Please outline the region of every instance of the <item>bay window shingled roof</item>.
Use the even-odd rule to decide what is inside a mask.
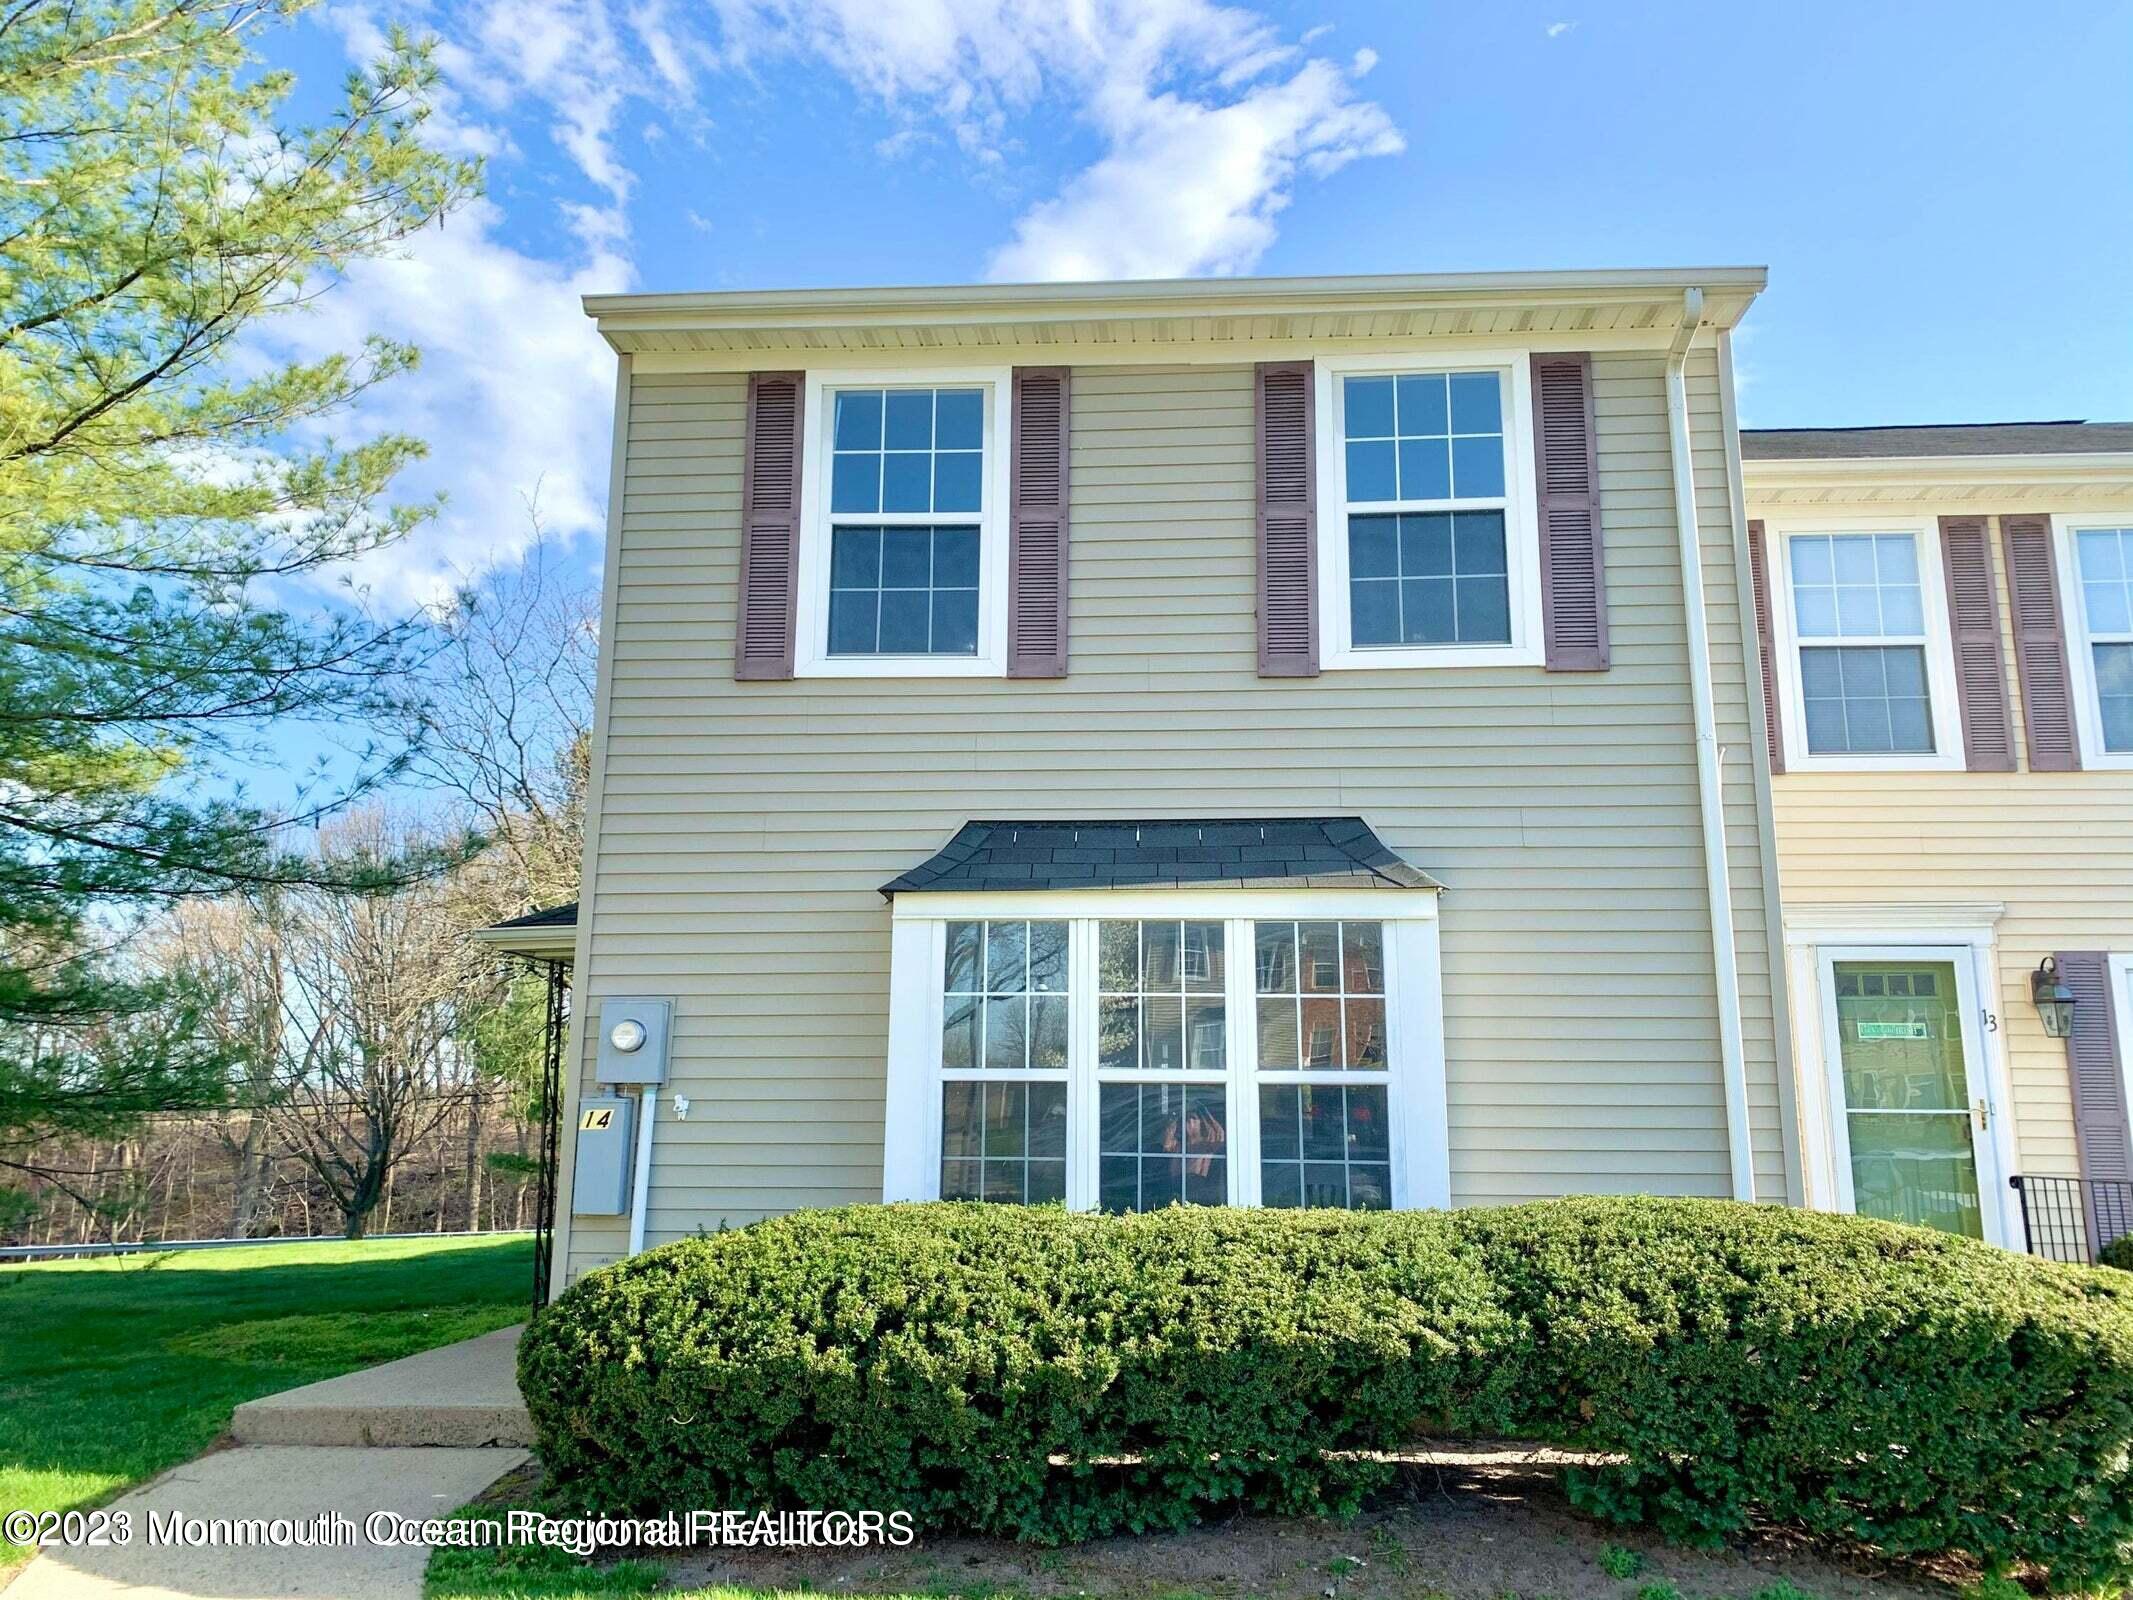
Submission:
[[[881,887],[889,899],[901,892],[1029,891],[1128,887],[1345,888],[1442,888],[1396,854],[1358,817],[1241,819],[970,821],[935,855]]]

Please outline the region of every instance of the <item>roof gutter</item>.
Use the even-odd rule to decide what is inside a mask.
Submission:
[[[1681,317],[1665,357],[1665,381],[1672,474],[1688,644],[1688,669],[1695,733],[1698,790],[1733,1198],[1744,1202],[1755,1198],[1740,989],[1722,794],[1722,751],[1718,742],[1685,368],[1689,350],[1703,319],[1704,293],[1698,286],[1683,292]]]

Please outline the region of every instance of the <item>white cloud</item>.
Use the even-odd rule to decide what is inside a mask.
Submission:
[[[626,202],[634,180],[612,147],[617,114],[631,91],[632,71],[604,0],[486,0],[467,47],[479,51],[479,96],[500,111],[522,96],[547,104],[553,116],[551,135],[582,173],[618,206]]]
[[[1109,154],[1019,221],[1012,241],[993,255],[989,275],[1000,280],[1093,279],[1238,273],[1249,269],[1275,239],[1275,216],[1286,205],[1299,171],[1322,177],[1360,156],[1397,151],[1400,138],[1377,107],[1353,102],[1339,72],[1326,62],[1312,61],[1290,77],[1218,107],[1170,95],[1152,100]]]
[[[528,499],[537,496],[545,526],[564,537],[603,525],[613,358],[580,312],[581,293],[629,288],[634,281],[627,210],[635,178],[615,146],[621,119],[632,104],[650,102],[701,140],[707,124],[697,106],[703,79],[779,56],[821,61],[896,117],[899,130],[880,142],[884,159],[924,147],[941,131],[973,163],[996,175],[1013,174],[1025,159],[1015,124],[1041,103],[1066,106],[1098,135],[1100,155],[1028,208],[987,265],[994,278],[1161,276],[1248,271],[1275,238],[1276,220],[1300,183],[1403,145],[1382,108],[1357,96],[1354,83],[1377,62],[1368,46],[1344,67],[1292,42],[1242,6],[1216,0],[480,0],[463,9],[429,0],[343,0],[324,14],[357,59],[374,52],[384,39],[379,17],[403,17],[438,33],[444,77],[430,131],[448,148],[490,156],[501,166],[524,157],[524,138],[541,125],[584,182],[548,203],[561,224],[544,231],[484,200],[423,234],[398,258],[359,264],[309,311],[275,323],[268,346],[290,357],[356,348],[371,333],[409,341],[423,349],[420,370],[365,397],[346,432],[405,431],[429,441],[431,456],[401,486],[411,497],[444,490],[448,509],[418,536],[362,565],[354,575],[383,599],[434,598],[459,573],[510,559],[526,544]],[[712,221],[690,209],[685,218],[700,233]]]
[[[987,266],[992,277],[1050,279],[1238,272],[1249,269],[1274,239],[1274,218],[1288,204],[1298,177],[1322,177],[1358,158],[1396,152],[1404,143],[1382,108],[1354,96],[1353,81],[1377,62],[1373,51],[1358,50],[1351,73],[1304,54],[1251,11],[1205,0],[890,0],[713,0],[729,65],[783,52],[820,57],[861,90],[903,114],[922,106],[943,121],[966,153],[996,159],[1011,118],[1049,95],[1069,99],[1104,141],[1104,153],[1052,197],[1028,209]]]
[[[383,600],[397,604],[435,600],[453,585],[453,574],[477,571],[520,554],[531,536],[527,502],[536,496],[544,526],[559,537],[598,533],[603,526],[614,358],[580,310],[581,293],[627,287],[633,272],[611,242],[588,247],[574,264],[543,261],[518,252],[496,237],[501,215],[491,202],[479,201],[414,239],[402,257],[357,263],[345,279],[303,311],[269,323],[264,342],[277,354],[306,358],[354,348],[365,335],[382,334],[420,346],[422,366],[365,396],[347,434],[401,430],[426,440],[430,456],[403,475],[396,491],[415,500],[442,489],[448,501],[440,517],[408,540],[359,562],[351,575]]]
[[[1546,36],[1551,39],[1558,38],[1573,30],[1578,24],[1573,21],[1557,21],[1547,25],[1545,29]]]

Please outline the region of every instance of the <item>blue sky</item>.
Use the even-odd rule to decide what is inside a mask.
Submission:
[[[489,198],[276,329],[286,349],[315,352],[379,330],[423,345],[425,367],[367,405],[351,428],[406,426],[433,445],[408,489],[450,498],[437,524],[359,576],[393,604],[522,549],[535,502],[543,525],[592,560],[604,503],[611,360],[576,310],[580,292],[1078,277],[1763,263],[1772,276],[1736,347],[1749,426],[2133,415],[2133,4],[1634,4],[1303,5],[1209,0],[330,0],[265,47],[321,94],[396,21],[436,34],[446,75],[435,137],[489,160]]]

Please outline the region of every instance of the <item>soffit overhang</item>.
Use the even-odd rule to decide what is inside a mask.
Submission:
[[[1718,332],[1734,327],[1767,280],[1761,267],[1690,269],[1218,279],[586,296],[583,305],[613,349],[628,354],[689,353],[871,354],[1044,348],[1091,350],[1120,347],[1371,342],[1443,337],[1565,340],[1598,334],[1665,342],[1679,325],[1686,289],[1703,290],[1702,328]]]
[[[2133,507],[2133,452],[1889,458],[1748,460],[1741,465],[1749,510],[1831,507],[1974,507],[1985,511],[2043,509],[2071,511]]]

